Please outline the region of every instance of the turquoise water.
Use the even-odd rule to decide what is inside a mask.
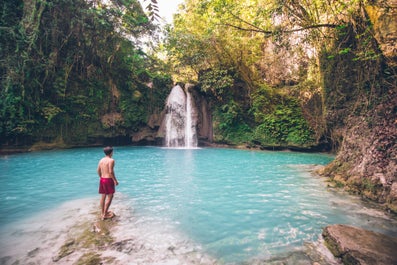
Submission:
[[[223,263],[236,263],[248,261],[256,258],[267,259],[301,248],[305,243],[319,240],[322,230],[326,225],[339,223],[350,224],[397,236],[395,222],[379,211],[361,203],[357,198],[341,194],[328,189],[324,179],[308,173],[312,165],[325,165],[334,159],[332,155],[288,152],[275,152],[221,149],[172,149],[149,147],[116,147],[114,153],[116,176],[120,182],[112,208],[121,211],[121,206],[131,210],[132,216],[124,221],[126,227],[147,225],[140,233],[144,234],[155,227],[160,227],[168,233],[178,233],[186,240],[175,244],[194,243],[201,251]],[[0,230],[11,231],[14,223],[20,224],[43,212],[52,211],[62,204],[88,198],[96,201],[98,197],[98,177],[96,171],[98,161],[103,155],[101,147],[69,150],[38,152],[0,157],[0,210]],[[1,253],[0,258],[10,253]]]

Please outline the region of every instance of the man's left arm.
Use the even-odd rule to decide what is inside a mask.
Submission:
[[[110,174],[113,179],[113,180],[116,186],[117,184],[118,186],[118,182],[116,178],[114,170],[115,162],[113,159],[110,164]]]

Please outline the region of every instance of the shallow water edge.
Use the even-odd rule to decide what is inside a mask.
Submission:
[[[134,211],[127,205],[123,205],[124,195],[118,194],[114,201],[113,209],[117,216],[110,220],[101,221],[99,215],[98,198],[89,198],[70,201],[53,210],[40,213],[27,219],[11,225],[1,230],[0,264],[94,264],[155,264],[182,265],[211,264],[215,265],[234,264],[315,264],[329,265],[341,264],[324,246],[322,239],[316,242],[306,242],[302,247],[280,255],[266,259],[259,257],[237,263],[229,263],[212,257],[203,251],[202,247],[175,231],[170,230],[165,223],[163,227],[155,226],[148,220],[134,216]]]

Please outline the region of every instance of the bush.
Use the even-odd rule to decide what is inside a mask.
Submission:
[[[300,107],[296,100],[291,99],[286,101],[284,105],[276,105],[274,111],[268,114],[261,115],[261,122],[255,129],[253,135],[253,141],[254,141],[263,145],[311,145],[314,141],[313,132],[304,118]]]

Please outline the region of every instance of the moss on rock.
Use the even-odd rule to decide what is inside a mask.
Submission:
[[[78,258],[77,264],[101,264],[103,258],[101,256],[98,251],[106,248],[115,242],[110,232],[111,228],[115,226],[115,222],[107,220],[103,221],[99,220],[93,224],[89,221],[76,225],[69,230],[69,238],[60,248],[57,255],[53,257],[53,261],[56,262],[72,254],[76,254],[77,255],[82,252],[85,253]],[[112,257],[107,257],[106,260],[110,261]]]

